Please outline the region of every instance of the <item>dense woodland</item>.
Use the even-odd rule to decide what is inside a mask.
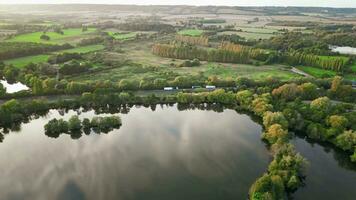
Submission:
[[[196,58],[200,60],[207,61],[219,62],[228,63],[252,63],[251,59],[262,59],[267,56],[261,51],[252,49],[247,47],[245,48],[232,48],[228,45],[224,45],[218,49],[206,49],[200,48],[193,46],[181,44],[177,44],[173,45],[169,44],[155,44],[152,48],[152,52],[157,55],[164,57],[182,59],[194,59]]]

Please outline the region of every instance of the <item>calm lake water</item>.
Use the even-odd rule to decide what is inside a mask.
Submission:
[[[9,83],[5,80],[0,80],[0,82],[4,87],[5,89],[6,87],[6,92],[9,93],[13,93],[18,92],[24,90],[28,90],[29,88],[25,85],[19,82],[13,83]]]
[[[252,121],[249,116],[227,109],[220,113],[206,110],[191,110],[179,111],[176,107],[158,106],[155,111],[142,107],[133,107],[128,114],[118,114],[122,119],[122,127],[107,134],[84,134],[78,139],[73,139],[68,135],[62,135],[57,138],[49,138],[44,134],[43,125],[53,118],[68,118],[78,112],[71,111],[61,116],[58,111],[53,110],[45,117],[41,117],[23,125],[20,131],[8,133],[0,145],[0,196],[2,200],[27,199],[32,200],[72,200],[102,200],[114,199],[123,200],[167,200],[196,199],[213,200],[246,199],[250,185],[265,172],[270,161],[270,156],[264,144],[260,139],[262,129],[260,125]],[[356,171],[350,166],[345,157],[331,149],[326,149],[317,144],[312,144],[301,138],[295,138],[293,142],[297,148],[310,162],[305,187],[299,190],[293,195],[294,199],[355,199]],[[95,116],[94,111],[78,113],[81,118]]]
[[[53,111],[46,117],[36,119],[27,124],[22,125],[22,130],[18,132],[10,132],[0,144],[0,199],[34,199],[38,200],[59,199],[91,199],[96,200],[105,199],[189,199],[193,200],[202,199],[246,199],[249,187],[266,169],[270,161],[270,157],[263,143],[260,139],[261,131],[261,126],[252,121],[247,115],[239,114],[232,110],[226,110],[220,113],[209,111],[196,110],[178,111],[176,107],[166,107],[157,107],[156,112],[148,108],[132,108],[128,114],[120,114],[123,124],[121,128],[106,134],[97,134],[83,135],[78,140],[71,139],[69,135],[62,135],[58,138],[49,138],[44,133],[43,127],[46,122],[54,117],[63,118],[57,111]],[[79,117],[90,117],[95,116],[93,112],[81,113]],[[72,116],[76,112],[70,111],[64,118]]]
[[[297,151],[309,161],[309,165],[306,176],[305,187],[299,189],[293,196],[295,199],[308,200],[315,200],[319,199],[328,200],[355,200],[356,196],[356,164],[350,162],[348,155],[333,148],[329,147],[326,144],[322,145],[306,141],[305,139],[295,138],[293,141],[296,147]]]

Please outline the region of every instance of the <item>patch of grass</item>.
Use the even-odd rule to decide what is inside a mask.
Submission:
[[[323,60],[328,60],[341,59],[345,62],[346,62],[350,59],[348,57],[342,56],[319,56],[319,58],[321,58]]]
[[[10,23],[4,22],[0,22],[0,26],[11,25]]]
[[[108,32],[109,35],[113,37],[117,40],[126,40],[130,39],[135,38],[137,34],[136,32],[122,33]]]
[[[32,62],[33,63],[37,64],[38,63],[47,62],[47,61],[50,56],[50,54],[42,54],[40,55],[30,56],[22,57],[14,59],[10,59],[5,61],[6,64],[11,64],[15,66],[16,67],[21,68]],[[105,48],[103,45],[91,45],[87,46],[79,47],[76,48],[64,50],[56,52],[52,52],[51,54],[62,53],[66,52],[67,53],[87,53],[101,50]]]
[[[349,80],[356,81],[356,75],[354,74],[346,74],[344,77],[344,78]]]
[[[88,28],[88,30],[84,32],[79,28],[73,28],[71,29],[65,29],[63,30],[64,34],[63,35],[58,33],[52,32],[47,32],[46,35],[50,37],[50,40],[46,41],[46,40],[39,39],[43,33],[44,32],[37,32],[19,35],[12,38],[6,41],[13,42],[30,42],[45,43],[62,44],[66,42],[68,38],[77,37],[77,36],[89,34],[94,32],[97,30],[94,28]]]
[[[71,53],[87,53],[95,51],[97,51],[101,50],[105,48],[103,45],[90,45],[88,46],[79,47],[71,49],[69,49],[60,51],[58,52],[64,53],[62,52]]]
[[[224,31],[226,32],[222,32],[218,34],[225,35],[231,35],[235,34],[245,38],[248,39],[258,40],[261,39],[268,39],[274,36],[275,36],[275,34],[267,33],[263,33],[247,32],[231,31]]]
[[[178,32],[178,34],[183,35],[193,36],[195,37],[200,36],[202,35],[204,31],[203,30],[195,29],[185,29],[187,30],[182,30]]]
[[[222,78],[232,77],[236,77],[240,76],[252,78],[258,80],[262,80],[270,77],[274,77],[286,80],[294,78],[299,77],[299,75],[297,75],[287,70],[285,70],[283,66],[275,66],[269,65],[261,66],[257,66],[241,64],[230,64],[208,63],[206,66],[206,72],[205,70],[204,75],[208,77],[214,75],[215,75]]]
[[[298,68],[298,69],[303,71],[315,77],[319,78],[332,77],[336,75],[337,73],[333,71],[321,69],[320,68],[305,66],[300,66],[296,68]]]
[[[243,32],[256,33],[271,34],[272,34],[276,32],[278,32],[278,30],[270,28],[256,27],[240,27],[237,29],[241,29]]]
[[[354,63],[350,68],[352,72],[356,73],[356,63]]]
[[[200,20],[199,22],[209,24],[215,24],[224,23],[227,21],[224,19],[202,19],[204,20]]]
[[[50,55],[41,54],[41,55],[32,56],[28,56],[14,59],[7,60],[6,59],[5,64],[11,64],[15,66],[16,67],[21,68],[25,66],[29,63],[38,63],[47,62],[48,59]]]

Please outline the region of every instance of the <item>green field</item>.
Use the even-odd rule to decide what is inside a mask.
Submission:
[[[356,73],[356,63],[355,63],[350,67],[352,72]]]
[[[323,60],[330,60],[339,59],[340,58],[344,60],[344,62],[346,62],[350,59],[348,57],[342,56],[319,56],[319,58],[321,58]]]
[[[268,39],[274,36],[275,36],[275,34],[267,33],[248,32],[231,31],[226,31],[218,33],[220,35],[234,35],[232,34],[238,35],[247,39],[257,40],[262,39]]]
[[[271,34],[275,33],[276,32],[280,32],[276,29],[271,28],[255,27],[238,27],[238,29],[240,29],[244,32],[256,33]]]
[[[88,46],[78,47],[76,48],[64,50],[56,52],[53,52],[50,54],[43,54],[39,55],[22,57],[14,59],[6,60],[5,63],[14,65],[16,67],[21,68],[25,66],[29,63],[38,63],[47,62],[47,61],[51,54],[52,54],[68,52],[66,53],[87,53],[104,49],[104,46],[102,45],[90,45]]]
[[[224,19],[202,19],[204,20],[200,20],[199,22],[209,24],[219,24],[224,23],[227,21]]]
[[[202,35],[204,31],[203,30],[195,29],[185,29],[187,30],[182,30],[178,32],[178,34],[183,35],[193,36],[196,37],[196,36],[200,36]]]
[[[4,22],[0,22],[0,26],[10,25],[10,23]]]
[[[29,63],[38,63],[47,62],[48,59],[50,55],[42,54],[43,55],[29,56],[14,59],[6,60],[5,63],[7,64],[11,64],[15,66],[16,67],[21,68],[25,66]]]
[[[261,66],[257,66],[242,64],[233,64],[213,63],[209,63],[201,67],[206,68],[203,74],[207,77],[215,75],[222,78],[233,77],[240,77],[238,76],[252,78],[256,80],[263,80],[271,77],[278,78],[283,79],[281,80],[286,80],[298,77],[300,76],[285,69],[284,70],[284,66],[275,66],[269,65]]]
[[[117,40],[126,40],[130,39],[135,38],[137,34],[136,32],[122,33],[108,32],[109,35],[113,37]]]
[[[88,30],[82,33],[82,29],[78,28],[74,28],[70,29],[63,29],[64,35],[53,32],[47,32],[46,35],[50,37],[50,41],[42,40],[40,38],[43,33],[44,32],[37,32],[19,35],[12,38],[6,41],[13,42],[32,42],[43,43],[62,44],[67,42],[71,39],[92,33],[96,31],[96,29],[94,28],[88,28]]]
[[[298,69],[303,71],[313,76],[318,78],[331,77],[335,76],[337,73],[333,71],[321,69],[319,68],[304,66],[300,66],[296,68],[298,68]]]
[[[64,53],[62,52],[71,53],[87,53],[95,51],[97,51],[101,50],[105,48],[103,45],[88,45],[90,46],[76,47],[78,48],[69,49],[61,51],[58,52]]]

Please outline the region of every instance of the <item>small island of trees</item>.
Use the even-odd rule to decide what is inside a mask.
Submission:
[[[107,133],[115,129],[119,129],[122,125],[120,117],[116,116],[100,117],[95,117],[90,120],[87,118],[80,120],[77,115],[73,115],[68,121],[61,119],[53,119],[48,122],[44,127],[45,133],[48,137],[58,138],[61,134],[70,134],[73,139],[79,138],[83,132],[86,134],[90,134],[91,131],[94,131],[96,133]]]

